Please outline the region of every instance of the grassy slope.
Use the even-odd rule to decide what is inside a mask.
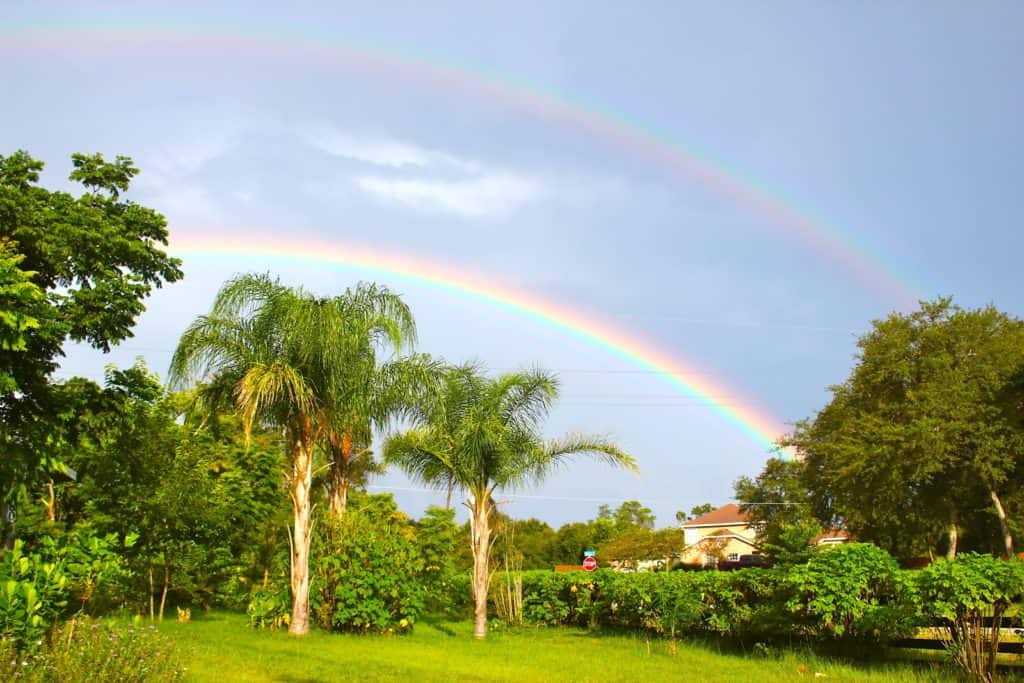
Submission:
[[[588,681],[791,681],[801,679],[835,681],[948,681],[953,679],[925,669],[882,665],[866,669],[790,653],[778,659],[720,654],[704,646],[681,644],[675,657],[669,655],[666,642],[654,641],[649,646],[642,639],[609,635],[596,636],[568,629],[527,629],[494,633],[485,643],[471,640],[469,623],[418,626],[412,635],[397,637],[351,636],[315,632],[299,640],[283,633],[249,629],[241,615],[212,614],[183,625],[167,624],[160,629],[173,636],[186,656],[192,680],[225,683],[236,681],[350,681],[354,680],[463,681],[515,681],[519,683],[559,680]],[[828,678],[815,678],[814,672],[824,673]]]

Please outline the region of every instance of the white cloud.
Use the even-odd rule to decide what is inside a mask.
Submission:
[[[423,168],[430,167],[444,167],[471,173],[480,171],[479,163],[449,154],[391,138],[374,138],[366,136],[359,136],[330,127],[298,129],[298,134],[306,143],[331,155],[367,164],[397,169],[409,167]]]
[[[455,180],[438,180],[361,176],[353,179],[356,186],[365,192],[380,199],[391,200],[416,209],[435,210],[472,218],[504,213],[517,206],[536,199],[542,194],[542,187],[537,181],[520,175],[502,172]]]

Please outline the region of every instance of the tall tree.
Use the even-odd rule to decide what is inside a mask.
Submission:
[[[164,217],[153,210],[122,198],[138,170],[129,158],[120,156],[108,163],[101,155],[73,154],[70,179],[86,187],[78,198],[64,191],[51,191],[37,185],[44,165],[22,150],[5,157],[0,155],[0,388],[0,486],[6,508],[4,517],[13,520],[13,506],[19,492],[60,465],[53,456],[61,450],[53,430],[45,426],[57,420],[60,398],[51,381],[66,340],[86,342],[103,352],[132,335],[132,328],[153,288],[181,279],[180,262],[163,252],[168,236]],[[6,537],[14,538],[11,527]]]
[[[171,364],[171,379],[179,384],[200,380],[200,405],[211,412],[229,406],[243,417],[247,432],[258,422],[277,426],[284,431],[289,466],[288,483],[293,511],[291,563],[292,613],[289,631],[300,636],[308,631],[309,557],[312,524],[311,491],[315,451],[330,436],[349,425],[344,400],[351,396],[348,383],[354,348],[363,348],[366,337],[374,344],[398,350],[412,343],[413,321],[400,299],[386,288],[363,284],[339,297],[319,298],[301,289],[288,288],[269,276],[248,274],[229,280],[220,290],[209,314],[196,319],[183,334]],[[368,302],[357,323],[353,320],[350,302],[354,299]]]
[[[873,329],[858,340],[858,361],[849,380],[832,388],[832,400],[815,418],[800,422],[783,443],[795,447],[805,462],[804,478],[823,523],[841,520],[858,538],[875,541],[900,557],[932,552],[942,542],[949,557],[958,552],[963,528],[977,526],[981,515],[991,515],[1006,555],[1013,552],[1011,524],[1002,501],[1019,487],[1024,473],[1024,430],[1011,398],[1014,383],[1024,365],[1024,322],[989,307],[964,311],[946,298],[924,303],[913,314],[894,314],[873,324]]]
[[[636,471],[635,460],[608,439],[572,434],[556,440],[544,440],[540,433],[541,426],[557,396],[558,384],[553,375],[537,370],[507,374],[494,379],[487,378],[478,366],[467,365],[451,369],[445,378],[442,393],[436,405],[424,415],[425,423],[387,439],[384,452],[386,461],[397,464],[412,477],[426,484],[443,488],[450,478],[467,496],[465,503],[470,512],[471,543],[473,554],[473,591],[475,606],[474,637],[485,638],[487,631],[487,602],[490,572],[491,524],[496,511],[495,492],[541,481],[572,456],[582,454],[596,456],[613,465]]]

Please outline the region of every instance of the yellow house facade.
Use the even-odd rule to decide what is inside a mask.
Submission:
[[[721,562],[737,562],[741,555],[756,554],[756,531],[749,516],[742,512],[737,504],[728,504],[694,519],[684,522],[680,526],[684,533],[684,541],[685,545],[680,558],[682,563],[707,567],[717,566]]]

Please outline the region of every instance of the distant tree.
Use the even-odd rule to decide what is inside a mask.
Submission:
[[[694,519],[705,514],[707,514],[715,510],[715,506],[710,503],[705,503],[694,507],[690,510],[689,519]]]
[[[501,558],[509,557],[520,569],[551,569],[558,561],[555,545],[556,541],[556,532],[550,525],[538,519],[516,519],[496,513],[494,556]]]
[[[677,528],[669,528],[656,531],[645,527],[635,527],[601,545],[599,552],[602,560],[618,561],[635,568],[639,562],[645,560],[663,560],[666,571],[671,568],[672,560],[684,548],[685,544],[682,530]]]
[[[617,533],[625,533],[639,528],[654,529],[655,517],[652,510],[644,506],[639,501],[631,500],[622,502],[614,512],[612,517]]]
[[[507,374],[494,379],[487,378],[478,366],[468,365],[452,369],[445,378],[442,394],[433,409],[427,412],[421,425],[389,438],[385,445],[385,460],[398,465],[412,477],[427,484],[443,488],[451,478],[468,495],[465,504],[470,511],[471,535],[474,563],[472,584],[475,604],[474,637],[485,638],[487,631],[487,603],[490,574],[491,525],[496,508],[495,491],[519,487],[531,482],[540,482],[571,456],[581,454],[594,455],[611,464],[635,470],[635,461],[607,439],[575,435],[547,442],[540,436],[540,427],[557,395],[557,381],[553,376],[538,370]]]
[[[1013,555],[1012,523],[1002,502],[1019,490],[1024,476],[1024,435],[1019,411],[1014,409],[1014,383],[1024,365],[1024,323],[992,308],[962,310],[947,298],[922,303],[919,311],[874,322],[872,330],[857,341],[860,351],[852,375],[842,384],[832,388],[832,400],[816,417],[799,422],[782,445],[794,447],[805,461],[804,479],[820,520],[827,525],[841,520],[859,539],[878,543],[898,556],[928,553],[939,546],[943,534],[948,557],[956,555],[963,527],[982,526],[983,515],[990,514],[1006,555]]]
[[[86,342],[103,352],[132,335],[131,330],[153,288],[181,279],[180,261],[169,256],[161,249],[167,242],[166,220],[158,212],[121,198],[138,170],[127,156],[108,163],[101,155],[72,154],[73,169],[69,177],[87,190],[77,198],[64,191],[51,191],[37,185],[44,164],[20,150],[7,157],[0,155],[0,451],[0,494],[5,505],[6,539],[12,543],[15,504],[20,492],[63,466],[55,456],[65,449],[56,440],[59,429],[46,427],[59,421],[60,392],[51,382],[66,341]]]

